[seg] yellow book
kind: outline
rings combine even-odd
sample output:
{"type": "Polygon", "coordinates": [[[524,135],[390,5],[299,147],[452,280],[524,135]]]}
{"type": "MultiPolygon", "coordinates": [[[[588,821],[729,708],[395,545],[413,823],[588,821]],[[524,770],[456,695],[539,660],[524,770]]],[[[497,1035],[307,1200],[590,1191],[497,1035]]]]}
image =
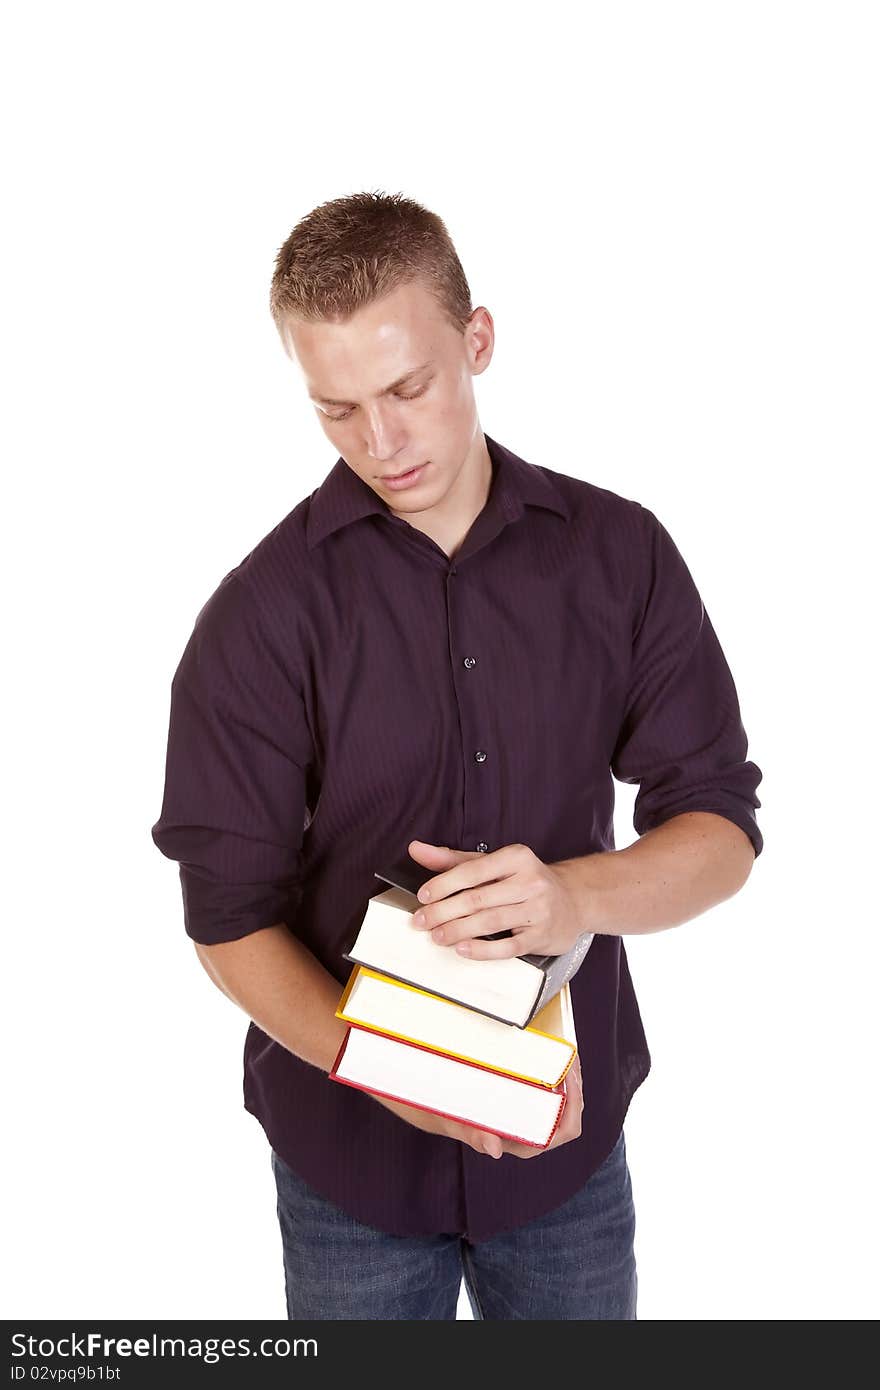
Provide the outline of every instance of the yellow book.
{"type": "Polygon", "coordinates": [[[374,1032],[518,1079],[549,1088],[559,1085],[572,1064],[578,1047],[568,983],[523,1027],[504,1022],[361,965],[356,965],[341,996],[335,1015],[352,1026],[374,1032]]]}

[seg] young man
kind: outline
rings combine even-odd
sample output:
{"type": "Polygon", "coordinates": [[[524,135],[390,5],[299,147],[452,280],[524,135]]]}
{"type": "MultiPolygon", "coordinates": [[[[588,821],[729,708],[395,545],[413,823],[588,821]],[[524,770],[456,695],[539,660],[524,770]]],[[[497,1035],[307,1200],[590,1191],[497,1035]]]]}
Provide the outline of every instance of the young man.
{"type": "Polygon", "coordinates": [[[295,228],[277,256],[270,305],[285,351],[297,363],[324,433],[339,456],[325,480],[227,574],[200,611],[173,680],[164,801],[152,839],[180,868],[186,930],[210,976],[251,1018],[244,1048],[244,1105],[265,1127],[276,1184],[289,1318],[454,1319],[462,1272],[475,1317],[498,1319],[635,1319],[635,1215],[622,1126],[628,1106],[651,1064],[621,937],[677,926],[740,890],[763,843],[755,816],[761,770],[750,761],[732,676],[692,578],[670,535],[651,511],[575,475],[523,460],[481,430],[472,384],[492,360],[495,327],[486,307],[472,308],[467,282],[442,220],[399,195],[357,194],[318,207],[295,228]],[[346,1029],[334,1013],[351,967],[343,958],[379,885],[372,871],[407,856],[431,872],[422,925],[449,948],[478,959],[567,950],[586,929],[595,939],[571,986],[580,1053],[562,1123],[547,1151],[533,1149],[328,1080],[346,1029]],[[612,776],[637,786],[634,845],[614,850],[612,776]]]}

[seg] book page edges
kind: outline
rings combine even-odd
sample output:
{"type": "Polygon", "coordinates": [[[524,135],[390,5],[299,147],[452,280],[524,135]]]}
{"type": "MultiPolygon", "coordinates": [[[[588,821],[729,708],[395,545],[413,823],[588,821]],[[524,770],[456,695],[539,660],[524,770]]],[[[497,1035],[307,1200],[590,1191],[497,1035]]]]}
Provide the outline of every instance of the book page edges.
{"type": "Polygon", "coordinates": [[[392,972],[387,965],[382,971],[376,964],[371,964],[369,960],[360,958],[353,954],[354,946],[351,951],[343,953],[345,959],[375,974],[382,974],[396,982],[429,993],[433,992],[435,996],[447,1002],[471,1009],[499,1022],[522,1028],[527,1027],[534,1016],[538,1011],[536,1007],[540,995],[543,978],[539,973],[538,992],[529,1008],[528,1015],[522,1022],[493,1012],[489,1009],[476,1004],[465,1004],[458,998],[444,993],[438,989],[431,991],[424,990],[421,986],[415,985],[413,981],[392,972]]]}
{"type": "Polygon", "coordinates": [[[481,1125],[469,1118],[436,1109],[420,1102],[413,1101],[405,1097],[378,1089],[336,1074],[335,1070],[329,1074],[329,1079],[362,1091],[366,1093],[378,1095],[448,1119],[471,1128],[483,1130],[540,1150],[547,1148],[558,1128],[567,1098],[564,1093],[560,1094],[557,1114],[552,1128],[545,1142],[538,1142],[516,1134],[481,1125]]]}
{"type": "Polygon", "coordinates": [[[540,1078],[504,1067],[496,1066],[454,1050],[436,1045],[428,1044],[399,1032],[378,1027],[375,1023],[358,1019],[352,1014],[344,1014],[344,1020],[354,1027],[399,1041],[406,1045],[415,1047],[447,1057],[511,1079],[522,1081],[548,1091],[556,1089],[567,1074],[574,1060],[574,1051],[570,1056],[558,1076],[551,1082],[546,1082],[540,1078]]]}
{"type": "MultiPolygon", "coordinates": [[[[404,989],[413,993],[437,999],[456,1008],[468,1011],[467,1006],[419,986],[407,982],[365,965],[358,964],[355,968],[342,996],[337,1014],[344,1008],[352,991],[358,972],[398,988],[404,989]]],[[[555,1032],[530,1024],[527,1030],[569,1047],[572,1040],[560,1032],[555,1032]]],[[[548,1014],[555,1006],[557,995],[535,1017],[546,1010],[548,1014]]],[[[512,1028],[518,1026],[511,1023],[512,1028]]]]}
{"type": "MultiPolygon", "coordinates": [[[[467,1007],[359,964],[352,973],[336,1011],[336,1016],[353,1026],[474,1065],[498,1074],[529,1082],[546,1090],[555,1089],[563,1080],[573,1063],[576,1052],[576,1042],[562,1033],[552,1033],[530,1025],[527,1031],[532,1032],[567,1050],[567,1055],[559,1073],[549,1081],[537,1076],[475,1057],[463,1051],[408,1034],[394,1027],[384,1027],[373,1019],[362,1018],[353,1009],[345,1007],[361,974],[388,986],[408,991],[416,995],[441,1002],[451,1008],[471,1012],[467,1007]]],[[[565,1022],[570,1012],[570,1002],[560,994],[546,1008],[546,1012],[565,1022]]],[[[517,1027],[513,1023],[503,1027],[517,1027]]]]}
{"type": "Polygon", "coordinates": [[[447,947],[433,942],[428,933],[420,932],[411,919],[419,900],[407,892],[391,886],[387,891],[370,898],[358,932],[349,950],[344,953],[345,958],[409,983],[416,983],[404,970],[415,967],[421,977],[421,987],[427,987],[423,970],[431,958],[435,959],[446,977],[444,982],[453,992],[448,993],[435,984],[430,992],[460,1003],[454,992],[460,982],[474,980],[474,968],[489,964],[493,966],[491,977],[505,983],[486,985],[492,1001],[506,1008],[511,996],[505,982],[519,979],[524,968],[529,976],[533,976],[533,993],[523,991],[524,1020],[505,1018],[488,1007],[471,1003],[465,1005],[521,1028],[528,1025],[535,1013],[545,985],[544,969],[528,956],[502,958],[484,962],[458,956],[447,947]],[[387,961],[380,961],[396,930],[393,918],[402,918],[404,931],[411,939],[403,954],[408,958],[401,971],[393,969],[387,961]],[[366,949],[377,953],[373,962],[367,958],[366,949]],[[359,947],[362,956],[354,954],[359,947]]]}

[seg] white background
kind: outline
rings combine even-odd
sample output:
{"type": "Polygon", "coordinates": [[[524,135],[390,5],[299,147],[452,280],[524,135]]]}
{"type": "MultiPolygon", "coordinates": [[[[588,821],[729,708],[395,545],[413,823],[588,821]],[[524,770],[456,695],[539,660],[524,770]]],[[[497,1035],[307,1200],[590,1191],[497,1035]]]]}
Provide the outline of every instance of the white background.
{"type": "MultiPolygon", "coordinates": [[[[336,458],[276,337],[266,304],[274,255],[296,221],[319,202],[356,190],[404,191],[446,220],[478,303],[496,318],[496,357],[476,385],[483,428],[525,458],[636,498],[657,513],[687,559],[735,676],[751,756],[764,770],[759,818],[767,845],[742,893],[696,921],[626,943],[654,1063],[625,1123],[637,1215],[640,1319],[851,1319],[876,1317],[876,684],[874,680],[878,344],[877,9],[854,3],[338,5],[312,16],[296,5],[176,4],[30,4],[5,21],[1,87],[6,138],[3,278],[5,715],[4,1150],[5,1317],[284,1318],[281,1251],[266,1138],[241,1105],[241,1052],[247,1020],[208,980],[184,931],[177,873],[149,837],[160,809],[171,676],[201,605],[229,569],[326,475],[336,458]]],[[[618,787],[617,847],[631,843],[633,789],[618,787]]]]}

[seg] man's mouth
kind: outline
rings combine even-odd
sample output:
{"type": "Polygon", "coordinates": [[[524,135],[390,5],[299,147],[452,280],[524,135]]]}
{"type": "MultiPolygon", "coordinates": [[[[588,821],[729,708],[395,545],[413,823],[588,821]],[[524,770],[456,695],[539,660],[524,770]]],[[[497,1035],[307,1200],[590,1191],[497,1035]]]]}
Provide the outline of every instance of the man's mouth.
{"type": "Polygon", "coordinates": [[[407,470],[403,470],[401,473],[386,475],[382,475],[384,479],[396,479],[414,474],[422,465],[417,465],[407,470]]]}
{"type": "Polygon", "coordinates": [[[419,482],[430,461],[394,475],[381,475],[381,479],[393,490],[399,490],[419,482]]]}

